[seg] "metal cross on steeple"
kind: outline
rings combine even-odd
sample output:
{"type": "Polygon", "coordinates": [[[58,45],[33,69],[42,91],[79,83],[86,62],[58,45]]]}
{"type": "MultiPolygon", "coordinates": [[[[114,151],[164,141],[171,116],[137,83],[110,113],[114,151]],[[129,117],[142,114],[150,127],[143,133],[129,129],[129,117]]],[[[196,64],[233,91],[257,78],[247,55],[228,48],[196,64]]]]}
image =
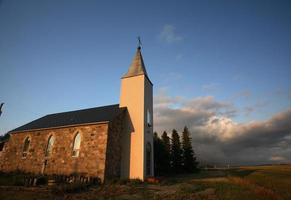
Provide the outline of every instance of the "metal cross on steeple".
{"type": "Polygon", "coordinates": [[[0,117],[2,113],[2,108],[4,104],[5,103],[1,103],[0,108],[0,117]]]}
{"type": "Polygon", "coordinates": [[[140,49],[142,45],[141,41],[140,36],[137,37],[138,41],[138,48],[140,49]]]}

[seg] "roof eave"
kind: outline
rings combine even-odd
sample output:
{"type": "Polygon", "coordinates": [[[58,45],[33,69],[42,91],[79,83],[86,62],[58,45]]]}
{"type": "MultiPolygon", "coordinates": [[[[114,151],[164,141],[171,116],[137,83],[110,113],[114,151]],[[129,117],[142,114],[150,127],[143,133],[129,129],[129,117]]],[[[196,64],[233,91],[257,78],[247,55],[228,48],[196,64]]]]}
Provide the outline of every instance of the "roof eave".
{"type": "Polygon", "coordinates": [[[121,77],[121,79],[130,78],[132,77],[144,75],[145,76],[152,86],[153,86],[153,84],[149,78],[146,74],[139,74],[139,75],[125,76],[121,77]]]}
{"type": "Polygon", "coordinates": [[[109,120],[105,121],[95,122],[88,123],[74,124],[61,126],[51,127],[44,128],[30,129],[25,130],[13,131],[14,130],[7,132],[10,134],[20,133],[34,131],[40,131],[52,129],[56,129],[65,128],[79,126],[93,125],[100,124],[107,124],[111,121],[109,120]]]}

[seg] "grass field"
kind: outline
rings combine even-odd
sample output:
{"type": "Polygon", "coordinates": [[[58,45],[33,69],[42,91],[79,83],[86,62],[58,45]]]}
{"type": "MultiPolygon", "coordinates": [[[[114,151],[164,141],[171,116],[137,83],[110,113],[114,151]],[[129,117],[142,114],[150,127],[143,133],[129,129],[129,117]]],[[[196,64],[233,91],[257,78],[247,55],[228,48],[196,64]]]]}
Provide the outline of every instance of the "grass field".
{"type": "MultiPolygon", "coordinates": [[[[109,199],[162,199],[173,200],[207,199],[214,200],[218,199],[241,200],[261,200],[282,199],[291,200],[291,165],[279,165],[277,166],[258,166],[242,167],[226,170],[203,170],[197,174],[193,174],[181,175],[174,177],[164,179],[158,184],[154,184],[142,183],[135,181],[130,182],[122,181],[115,183],[108,183],[97,187],[93,187],[80,191],[73,191],[68,192],[61,189],[43,187],[37,188],[32,188],[5,186],[0,186],[0,199],[13,199],[17,200],[40,199],[109,199]]],[[[3,178],[0,178],[0,184],[3,185],[3,178]]]]}

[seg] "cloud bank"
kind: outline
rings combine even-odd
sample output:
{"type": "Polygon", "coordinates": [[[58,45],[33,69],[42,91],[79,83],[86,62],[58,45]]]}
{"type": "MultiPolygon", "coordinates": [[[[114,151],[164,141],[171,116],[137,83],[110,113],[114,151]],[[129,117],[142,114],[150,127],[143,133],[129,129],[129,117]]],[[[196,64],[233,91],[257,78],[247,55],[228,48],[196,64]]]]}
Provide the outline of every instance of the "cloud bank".
{"type": "Polygon", "coordinates": [[[176,32],[176,28],[172,25],[164,25],[160,34],[159,35],[159,39],[164,42],[169,44],[181,41],[183,40],[183,37],[179,36],[176,32]]]}
{"type": "Polygon", "coordinates": [[[265,121],[256,121],[245,123],[236,123],[232,118],[239,113],[231,102],[223,102],[215,100],[213,96],[208,96],[189,99],[177,96],[173,97],[169,96],[165,93],[160,93],[154,97],[154,123],[155,131],[160,133],[165,130],[170,133],[173,128],[180,130],[187,124],[192,134],[192,142],[197,155],[201,162],[214,163],[225,165],[230,164],[236,165],[239,164],[255,164],[274,163],[291,162],[291,109],[285,111],[277,114],[265,121]]]}

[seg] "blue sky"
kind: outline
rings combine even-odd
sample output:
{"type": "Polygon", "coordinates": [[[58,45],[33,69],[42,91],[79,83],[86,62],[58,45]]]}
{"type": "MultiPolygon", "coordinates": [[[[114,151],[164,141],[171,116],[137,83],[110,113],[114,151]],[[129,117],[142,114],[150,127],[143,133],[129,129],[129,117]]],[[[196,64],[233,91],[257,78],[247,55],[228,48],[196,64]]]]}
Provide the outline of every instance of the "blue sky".
{"type": "Polygon", "coordinates": [[[0,101],[5,103],[0,121],[0,135],[8,131],[46,114],[119,103],[120,78],[127,70],[135,51],[137,44],[136,36],[141,36],[143,45],[142,51],[148,73],[154,85],[154,95],[165,94],[170,97],[178,97],[189,99],[210,96],[216,101],[232,105],[236,112],[231,117],[236,123],[247,123],[253,121],[267,120],[277,113],[285,111],[291,107],[291,2],[286,0],[276,1],[112,1],[26,0],[2,0],[0,4],[0,101]]]}

